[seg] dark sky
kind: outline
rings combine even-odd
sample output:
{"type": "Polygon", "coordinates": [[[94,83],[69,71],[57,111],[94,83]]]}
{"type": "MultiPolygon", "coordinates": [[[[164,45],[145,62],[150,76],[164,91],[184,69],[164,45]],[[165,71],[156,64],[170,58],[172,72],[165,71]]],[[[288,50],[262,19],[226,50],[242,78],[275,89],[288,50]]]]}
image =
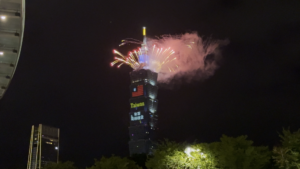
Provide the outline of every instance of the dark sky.
{"type": "Polygon", "coordinates": [[[124,156],[128,155],[129,96],[129,73],[131,69],[125,66],[119,69],[110,67],[109,63],[113,60],[112,50],[116,48],[125,53],[133,48],[129,46],[118,49],[119,42],[125,38],[142,39],[141,28],[146,25],[148,36],[152,37],[164,34],[180,34],[192,31],[196,31],[202,36],[214,39],[229,39],[230,43],[222,49],[223,57],[219,68],[212,77],[203,81],[194,81],[190,83],[184,83],[172,90],[160,87],[158,94],[159,138],[167,138],[177,141],[194,141],[209,142],[218,141],[222,134],[232,136],[247,135],[255,144],[272,146],[278,142],[278,133],[284,127],[290,127],[293,131],[300,127],[300,0],[208,0],[186,1],[133,1],[65,0],[27,0],[26,9],[26,24],[22,51],[16,72],[8,89],[0,103],[0,168],[19,166],[26,167],[30,135],[31,125],[40,123],[61,128],[60,153],[60,161],[72,160],[79,166],[91,166],[94,158],[114,154],[124,156]]]}

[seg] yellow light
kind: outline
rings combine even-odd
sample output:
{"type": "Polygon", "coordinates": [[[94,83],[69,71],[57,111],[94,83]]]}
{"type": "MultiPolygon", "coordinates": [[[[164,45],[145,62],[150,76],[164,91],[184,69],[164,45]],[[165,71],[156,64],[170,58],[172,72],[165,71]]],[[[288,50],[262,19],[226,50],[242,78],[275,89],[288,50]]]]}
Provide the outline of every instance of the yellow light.
{"type": "Polygon", "coordinates": [[[143,36],[146,36],[146,27],[143,27],[143,36]]]}

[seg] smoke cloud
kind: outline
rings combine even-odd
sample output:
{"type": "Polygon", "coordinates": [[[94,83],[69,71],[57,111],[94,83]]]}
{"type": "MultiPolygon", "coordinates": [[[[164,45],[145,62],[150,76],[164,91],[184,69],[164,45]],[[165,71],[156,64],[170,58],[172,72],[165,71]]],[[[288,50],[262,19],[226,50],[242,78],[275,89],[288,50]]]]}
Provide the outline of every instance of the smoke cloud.
{"type": "Polygon", "coordinates": [[[173,36],[169,35],[162,36],[162,38],[156,39],[148,39],[146,43],[150,46],[155,45],[160,48],[171,48],[175,52],[172,57],[176,58],[175,60],[169,63],[164,65],[158,72],[158,82],[161,83],[167,84],[174,80],[184,80],[184,82],[190,82],[194,80],[203,80],[213,75],[219,64],[221,58],[220,47],[224,45],[228,44],[229,40],[204,40],[195,33],[185,33],[187,34],[173,36]],[[176,70],[172,70],[175,66],[176,70]]]}

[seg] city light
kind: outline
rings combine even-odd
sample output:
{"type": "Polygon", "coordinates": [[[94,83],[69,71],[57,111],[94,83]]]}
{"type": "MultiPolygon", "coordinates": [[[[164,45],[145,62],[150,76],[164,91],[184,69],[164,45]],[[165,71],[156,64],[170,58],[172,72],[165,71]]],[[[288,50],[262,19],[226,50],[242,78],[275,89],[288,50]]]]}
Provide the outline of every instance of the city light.
{"type": "Polygon", "coordinates": [[[55,147],[56,150],[58,150],[58,147],[55,147]]]}
{"type": "MultiPolygon", "coordinates": [[[[198,152],[201,150],[197,149],[197,150],[190,147],[187,147],[184,152],[190,157],[194,157],[190,154],[193,152],[198,152]]],[[[202,152],[202,154],[203,154],[203,153],[202,152]]]]}
{"type": "Polygon", "coordinates": [[[1,19],[4,20],[6,19],[6,16],[1,16],[1,19]]]}
{"type": "Polygon", "coordinates": [[[1,52],[0,51],[0,55],[3,55],[5,53],[1,52]]]}

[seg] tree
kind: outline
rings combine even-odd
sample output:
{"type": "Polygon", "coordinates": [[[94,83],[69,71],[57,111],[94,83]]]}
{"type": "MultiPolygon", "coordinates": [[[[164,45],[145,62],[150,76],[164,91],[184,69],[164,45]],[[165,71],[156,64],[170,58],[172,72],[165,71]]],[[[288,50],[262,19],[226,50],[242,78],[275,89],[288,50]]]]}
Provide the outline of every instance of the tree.
{"type": "Polygon", "coordinates": [[[157,144],[157,148],[155,149],[153,154],[146,162],[146,167],[149,169],[168,169],[183,168],[185,167],[185,163],[187,163],[187,157],[185,153],[184,152],[184,146],[181,144],[176,143],[166,139],[162,141],[161,141],[157,144]]]}
{"type": "Polygon", "coordinates": [[[222,141],[218,142],[212,143],[212,146],[217,156],[218,160],[218,167],[222,168],[223,169],[260,169],[264,167],[264,166],[268,164],[271,156],[271,153],[269,152],[267,147],[256,147],[252,145],[253,143],[252,141],[245,139],[248,137],[246,136],[241,136],[234,138],[223,135],[220,140],[222,141]]]}
{"type": "Polygon", "coordinates": [[[299,166],[298,161],[299,155],[298,153],[293,151],[290,149],[282,147],[274,147],[273,150],[273,156],[272,156],[276,164],[279,168],[283,168],[288,169],[295,168],[295,167],[299,169],[299,166]]]}
{"type": "Polygon", "coordinates": [[[134,161],[130,160],[127,158],[123,158],[116,156],[112,155],[114,156],[108,157],[110,158],[103,157],[99,160],[95,160],[95,162],[93,166],[86,169],[143,169],[137,165],[136,165],[134,161]]]}
{"type": "Polygon", "coordinates": [[[148,158],[147,154],[134,154],[130,156],[130,159],[134,161],[138,165],[144,169],[146,169],[145,163],[147,160],[147,156],[148,158]]]}
{"type": "Polygon", "coordinates": [[[216,158],[216,154],[213,150],[213,146],[212,144],[202,143],[198,143],[200,144],[195,144],[190,147],[194,150],[194,151],[190,153],[191,155],[190,154],[191,167],[194,168],[209,169],[213,169],[217,168],[216,166],[218,163],[218,159],[216,158]]]}
{"type": "Polygon", "coordinates": [[[195,169],[199,168],[204,169],[215,169],[215,156],[211,151],[210,153],[209,144],[193,144],[189,146],[185,143],[181,144],[166,140],[159,143],[152,157],[148,158],[145,166],[149,169],[195,169]],[[189,151],[185,151],[188,147],[189,151]]]}
{"type": "Polygon", "coordinates": [[[73,162],[68,161],[63,163],[62,162],[56,163],[52,163],[54,162],[49,163],[44,167],[42,168],[45,169],[77,169],[77,167],[75,167],[73,162]]]}
{"type": "Polygon", "coordinates": [[[273,156],[272,156],[276,164],[279,168],[294,169],[300,169],[300,130],[297,131],[292,133],[290,130],[287,130],[283,129],[282,134],[278,135],[281,139],[282,146],[280,147],[274,147],[273,150],[273,156]]]}

